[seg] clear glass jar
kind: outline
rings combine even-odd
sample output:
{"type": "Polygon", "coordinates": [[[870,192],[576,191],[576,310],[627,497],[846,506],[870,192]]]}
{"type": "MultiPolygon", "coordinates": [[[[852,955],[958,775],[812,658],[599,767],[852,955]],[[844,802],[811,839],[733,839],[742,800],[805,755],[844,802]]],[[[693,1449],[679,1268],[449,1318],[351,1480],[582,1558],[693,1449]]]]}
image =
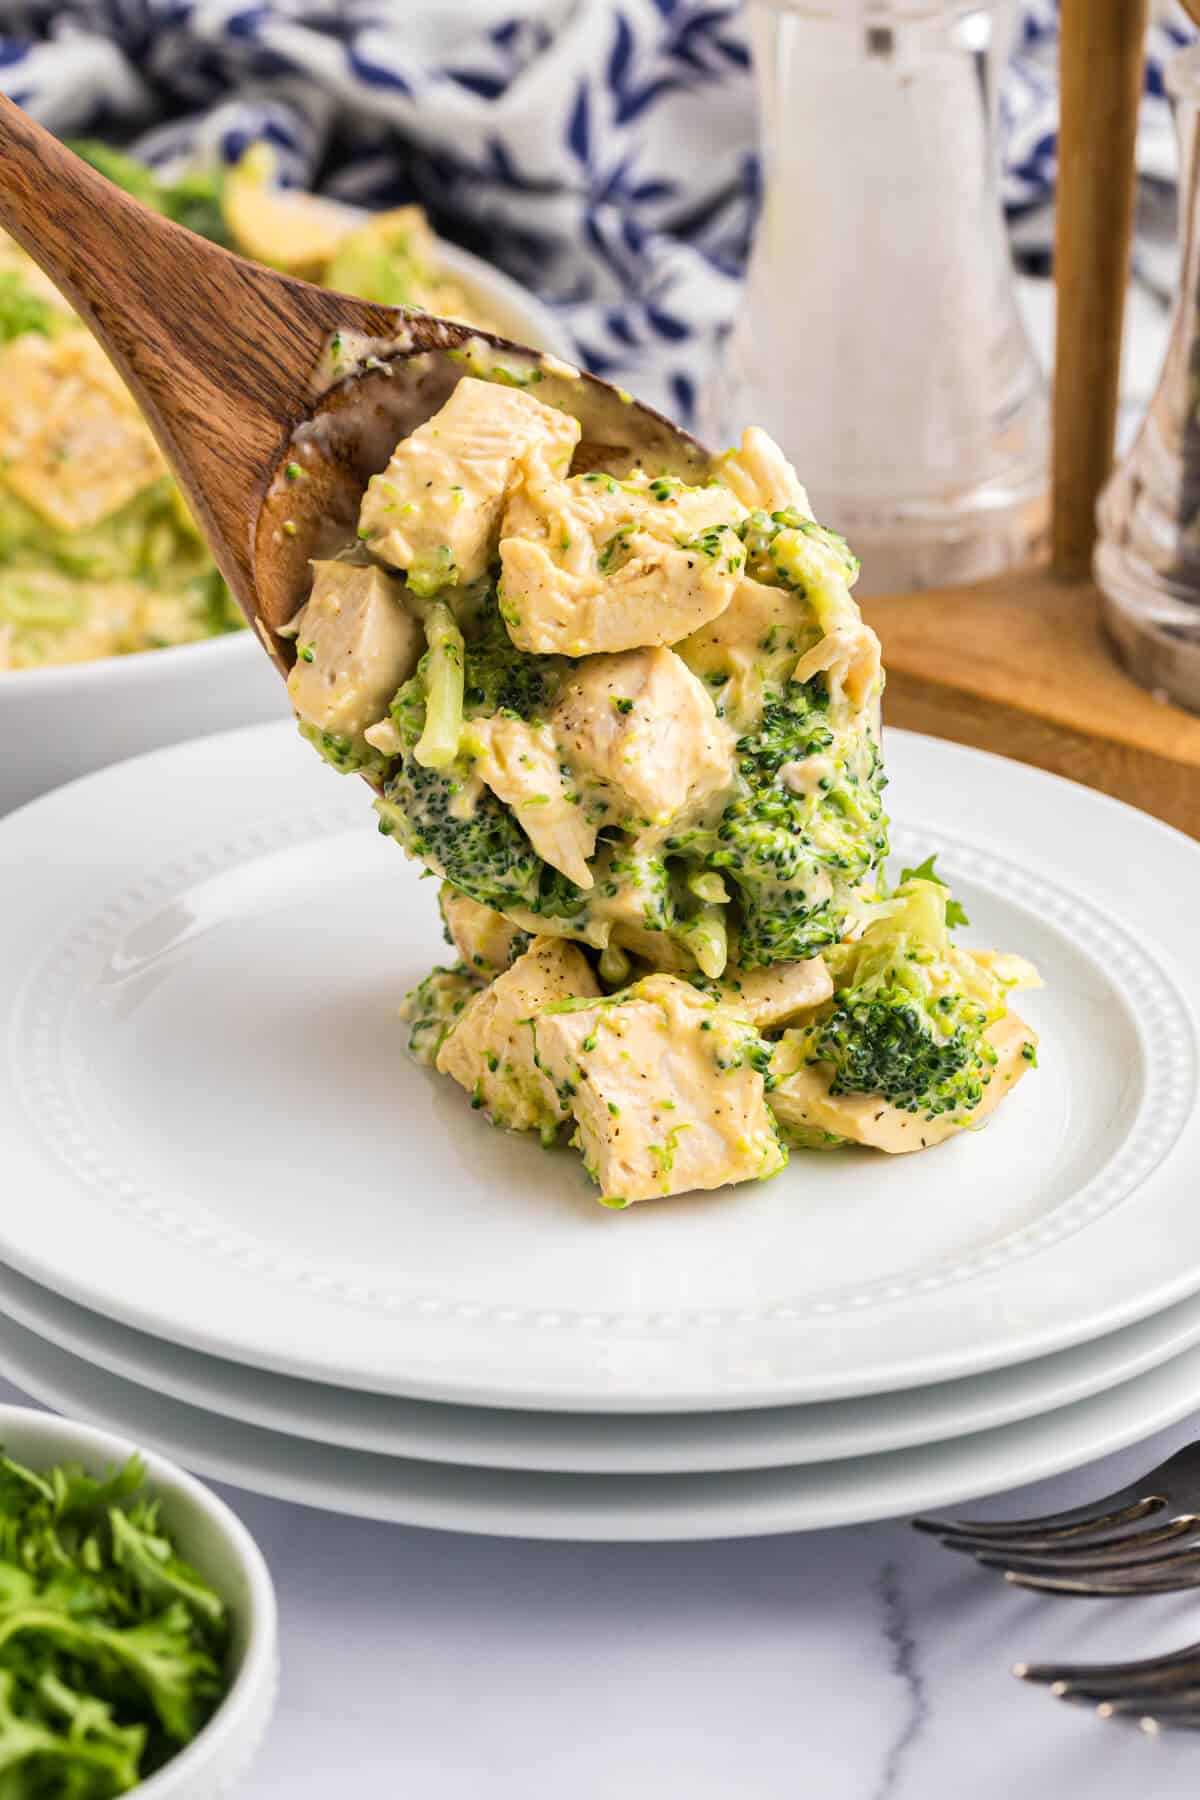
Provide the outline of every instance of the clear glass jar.
{"type": "Polygon", "coordinates": [[[1099,533],[1094,560],[1095,578],[1102,592],[1105,623],[1118,654],[1136,681],[1181,705],[1200,712],[1200,128],[1200,45],[1181,52],[1166,67],[1166,86],[1173,100],[1180,151],[1179,206],[1183,242],[1179,281],[1170,336],[1157,388],[1135,442],[1101,494],[1097,515],[1099,533]]]}
{"type": "Polygon", "coordinates": [[[1018,309],[999,192],[997,92],[1010,44],[1012,5],[910,0],[753,0],[749,8],[762,117],[766,193],[742,312],[711,395],[707,431],[715,441],[730,441],[751,420],[767,426],[795,462],[820,518],[844,532],[864,560],[864,586],[897,589],[979,578],[1026,556],[1044,520],[1049,435],[1046,388],[1018,309]]]}

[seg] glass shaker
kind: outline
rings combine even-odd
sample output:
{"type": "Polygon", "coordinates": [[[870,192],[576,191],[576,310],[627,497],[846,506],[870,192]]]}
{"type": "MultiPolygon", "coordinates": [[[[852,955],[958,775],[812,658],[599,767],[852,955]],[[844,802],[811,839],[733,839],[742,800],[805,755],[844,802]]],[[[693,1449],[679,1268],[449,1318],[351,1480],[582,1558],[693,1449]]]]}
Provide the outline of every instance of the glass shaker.
{"type": "Polygon", "coordinates": [[[1023,558],[1044,525],[1049,433],[1046,387],[1018,310],[999,190],[997,97],[1011,39],[1012,3],[962,5],[951,0],[750,0],[749,11],[762,121],[766,193],[742,308],[711,394],[706,428],[713,441],[732,441],[747,422],[761,423],[782,443],[807,487],[818,517],[845,534],[864,561],[864,589],[901,589],[977,579],[1023,558]]]}
{"type": "Polygon", "coordinates": [[[1200,130],[1200,48],[1200,44],[1178,54],[1166,67],[1166,85],[1173,101],[1180,150],[1179,209],[1182,255],[1173,322],[1157,390],[1129,454],[1110,479],[1100,498],[1094,570],[1108,632],[1126,668],[1141,684],[1194,711],[1200,711],[1200,130]]]}

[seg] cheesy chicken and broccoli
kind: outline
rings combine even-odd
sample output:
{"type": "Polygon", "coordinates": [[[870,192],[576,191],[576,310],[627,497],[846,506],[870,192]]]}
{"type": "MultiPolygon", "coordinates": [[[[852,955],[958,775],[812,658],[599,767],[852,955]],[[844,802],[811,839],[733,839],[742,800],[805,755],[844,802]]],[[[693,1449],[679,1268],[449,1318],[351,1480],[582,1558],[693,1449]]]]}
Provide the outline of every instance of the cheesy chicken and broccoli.
{"type": "Polygon", "coordinates": [[[1035,1034],[1007,1009],[1010,990],[1038,980],[1021,958],[961,949],[952,939],[961,912],[928,862],[888,888],[879,715],[880,647],[851,597],[858,564],[841,538],[817,524],[795,473],[765,434],[751,429],[702,486],[650,469],[571,472],[581,427],[525,387],[465,376],[437,414],[400,442],[363,497],[357,543],[314,568],[312,594],[288,628],[297,649],[289,689],[303,732],[336,768],[365,774],[376,789],[381,828],[441,879],[441,912],[458,961],[434,971],[406,1001],[413,1054],[457,1082],[495,1126],[577,1144],[607,1206],[774,1175],[793,1147],[922,1150],[981,1122],[1035,1060],[1035,1034]]]}
{"type": "MultiPolygon", "coordinates": [[[[143,418],[99,346],[34,262],[0,233],[0,671],[63,664],[194,641],[240,629],[245,623],[210,558],[143,418]]],[[[134,159],[99,144],[79,144],[80,153],[139,199],[203,234],[256,259],[364,298],[464,317],[465,296],[436,274],[436,245],[420,210],[408,206],[358,224],[352,212],[311,195],[275,188],[270,150],[254,145],[236,168],[165,184],[134,159]]]]}

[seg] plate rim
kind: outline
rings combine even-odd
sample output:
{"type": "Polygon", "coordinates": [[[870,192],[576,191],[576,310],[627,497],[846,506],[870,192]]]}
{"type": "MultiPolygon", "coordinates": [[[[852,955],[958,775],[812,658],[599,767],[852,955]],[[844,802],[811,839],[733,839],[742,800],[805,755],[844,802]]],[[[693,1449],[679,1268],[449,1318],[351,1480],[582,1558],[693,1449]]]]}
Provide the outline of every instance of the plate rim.
{"type": "Polygon", "coordinates": [[[465,1407],[337,1388],[243,1365],[145,1334],[85,1309],[0,1264],[0,1314],[70,1357],[90,1362],[128,1385],[274,1433],[338,1449],[452,1465],[554,1473],[644,1475],[698,1473],[808,1466],[893,1454],[1033,1419],[1121,1385],[1200,1344],[1200,1295],[1116,1332],[1013,1368],[911,1390],[918,1418],[898,1425],[894,1409],[886,1412],[891,1431],[875,1428],[873,1439],[855,1444],[832,1436],[836,1448],[802,1443],[803,1414],[877,1406],[890,1396],[711,1414],[568,1414],[465,1407]],[[384,1442],[387,1421],[370,1442],[342,1424],[347,1403],[410,1410],[409,1442],[384,1442]],[[256,1396],[254,1382],[310,1389],[332,1410],[332,1426],[314,1408],[305,1419],[272,1417],[271,1386],[256,1396]],[[471,1431],[482,1426],[536,1434],[517,1449],[471,1443],[471,1431]],[[421,1408],[445,1415],[454,1443],[421,1441],[421,1408]],[[920,1424],[921,1407],[937,1410],[946,1390],[958,1389],[959,1412],[920,1424]],[[1010,1383],[978,1416],[978,1384],[1010,1383]],[[605,1440],[580,1447],[578,1428],[610,1427],[605,1440]],[[1015,1373],[1041,1383],[1034,1402],[1011,1380],[1015,1373]],[[739,1446],[719,1454],[715,1448],[732,1424],[739,1434],[739,1446]],[[1101,1360],[1077,1371],[1063,1365],[1093,1353],[1101,1360]],[[636,1453],[621,1444],[621,1432],[638,1432],[636,1453]],[[192,1362],[213,1366],[213,1377],[189,1369],[192,1362]],[[771,1432],[770,1442],[754,1447],[754,1432],[771,1432]],[[676,1434],[687,1438],[686,1449],[670,1448],[676,1434]],[[1141,1331],[1149,1341],[1117,1343],[1141,1331]],[[575,1436],[566,1449],[550,1440],[575,1436]]]}
{"type": "Polygon", "coordinates": [[[83,1411],[95,1424],[146,1444],[204,1477],[338,1514],[412,1526],[492,1536],[595,1542],[714,1540],[836,1528],[943,1509],[1048,1478],[1107,1456],[1177,1423],[1194,1411],[1200,1368],[1200,1346],[1104,1392],[1032,1419],[906,1452],[803,1467],[670,1476],[587,1475],[455,1467],[314,1446],[172,1401],[102,1373],[0,1317],[0,1345],[8,1377],[42,1403],[69,1414],[83,1411]],[[338,1459],[352,1459],[355,1472],[385,1475],[370,1496],[338,1490],[338,1459]],[[259,1456],[282,1449],[294,1466],[284,1473],[245,1461],[246,1437],[259,1456]],[[971,1457],[991,1459],[972,1473],[971,1457]],[[900,1479],[899,1493],[888,1487],[888,1475],[900,1479]],[[322,1459],[334,1466],[318,1479],[322,1459]],[[485,1489],[483,1504],[471,1485],[485,1489]],[[242,1457],[227,1446],[243,1444],[242,1457]]]}

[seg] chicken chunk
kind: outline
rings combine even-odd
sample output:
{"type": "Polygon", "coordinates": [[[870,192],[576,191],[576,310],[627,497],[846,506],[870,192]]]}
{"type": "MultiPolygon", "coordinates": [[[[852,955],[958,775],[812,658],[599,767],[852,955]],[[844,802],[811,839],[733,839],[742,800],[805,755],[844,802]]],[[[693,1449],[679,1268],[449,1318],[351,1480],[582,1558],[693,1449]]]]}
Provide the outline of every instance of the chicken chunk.
{"type": "Polygon", "coordinates": [[[726,610],[675,646],[676,652],[719,699],[723,714],[739,729],[750,729],[761,715],[765,691],[789,680],[798,658],[812,645],[817,631],[806,599],[797,593],[743,575],[726,610]]]}
{"type": "Polygon", "coordinates": [[[518,719],[501,716],[472,720],[465,737],[465,746],[474,758],[473,772],[509,807],[539,856],[580,888],[590,889],[594,881],[587,860],[595,851],[597,826],[589,820],[578,791],[563,773],[561,754],[548,725],[532,725],[518,719]]]}
{"type": "Polygon", "coordinates": [[[795,1018],[798,1014],[822,1003],[833,994],[834,984],[823,960],[818,956],[805,960],[781,963],[746,971],[730,966],[715,989],[721,1004],[762,1031],[772,1030],[795,1018]]]}
{"type": "Polygon", "coordinates": [[[457,889],[449,882],[443,882],[439,892],[439,906],[446,929],[463,962],[486,979],[507,969],[526,944],[525,934],[503,915],[457,889]]]}
{"type": "Polygon", "coordinates": [[[836,704],[844,697],[855,710],[861,709],[875,693],[880,677],[881,647],[875,632],[861,619],[850,619],[832,629],[798,661],[792,675],[794,681],[804,683],[817,674],[823,674],[831,697],[836,704]]]}
{"type": "Polygon", "coordinates": [[[386,469],[369,481],[360,512],[359,533],[382,560],[406,571],[413,589],[427,593],[450,583],[471,581],[484,574],[494,553],[504,501],[519,466],[542,481],[565,475],[581,432],[578,421],[537,401],[526,391],[467,376],[461,379],[440,411],[398,444],[386,469]]]}
{"type": "Polygon", "coordinates": [[[744,562],[744,550],[732,527],[743,514],[732,492],[719,486],[692,488],[670,477],[654,480],[639,472],[622,483],[605,474],[593,473],[553,483],[524,477],[516,484],[501,526],[502,610],[512,642],[531,653],[580,655],[673,643],[718,615],[728,605],[744,562]]]}
{"type": "MultiPolygon", "coordinates": [[[[271,145],[260,140],[245,151],[238,163],[225,174],[221,192],[221,208],[232,238],[243,255],[283,272],[314,281],[323,280],[329,262],[354,226],[355,214],[340,202],[277,185],[277,156],[271,145]]],[[[346,292],[335,280],[327,284],[346,292]]]]}
{"type": "Polygon", "coordinates": [[[777,444],[760,427],[751,427],[744,431],[740,449],[726,453],[718,462],[719,476],[748,509],[774,513],[792,507],[808,519],[813,517],[808,497],[793,468],[777,444]]]}
{"type": "Polygon", "coordinates": [[[424,647],[424,632],[402,604],[402,589],[380,569],[333,561],[313,562],[314,580],[310,597],[292,623],[298,657],[288,677],[289,694],[296,713],[308,726],[353,741],[384,717],[398,688],[413,673],[424,647]]]}
{"type": "Polygon", "coordinates": [[[535,1041],[534,1018],[546,1004],[575,997],[592,998],[600,994],[593,972],[580,950],[560,937],[537,937],[515,963],[470,1001],[440,1047],[436,1065],[471,1094],[472,1104],[485,1110],[492,1122],[507,1129],[538,1131],[548,1142],[569,1114],[554,1082],[539,1065],[540,1036],[535,1041]]]}
{"type": "Polygon", "coordinates": [[[1010,989],[1042,989],[1045,984],[1038,970],[1032,962],[1016,953],[982,949],[970,948],[965,951],[978,965],[1010,989]]]}
{"type": "Polygon", "coordinates": [[[751,1030],[686,982],[660,974],[595,1007],[543,1013],[538,1023],[538,1046],[543,1067],[570,1100],[585,1161],[607,1204],[617,1205],[772,1175],[787,1161],[765,1102],[763,1075],[750,1065],[760,1044],[751,1030]]]}
{"type": "Polygon", "coordinates": [[[990,1116],[1031,1065],[1031,1055],[1038,1043],[1037,1034],[1016,1015],[1009,1013],[986,1032],[998,1055],[981,1102],[967,1113],[946,1113],[933,1118],[899,1109],[875,1095],[829,1093],[830,1069],[820,1064],[802,1064],[793,1070],[788,1039],[785,1035],[772,1061],[779,1079],[771,1094],[771,1106],[783,1129],[822,1133],[896,1155],[929,1148],[966,1129],[976,1128],[990,1116]]]}
{"type": "Polygon", "coordinates": [[[718,720],[708,691],[673,651],[660,647],[587,657],[568,679],[549,722],[572,773],[588,788],[599,787],[606,801],[608,815],[614,822],[664,825],[699,800],[728,785],[732,775],[732,733],[718,720]]]}
{"type": "Polygon", "coordinates": [[[114,514],[167,473],[161,454],[133,399],[95,340],[83,329],[70,329],[50,338],[31,333],[18,337],[0,356],[0,459],[6,487],[55,529],[65,533],[89,530],[114,514]]]}

